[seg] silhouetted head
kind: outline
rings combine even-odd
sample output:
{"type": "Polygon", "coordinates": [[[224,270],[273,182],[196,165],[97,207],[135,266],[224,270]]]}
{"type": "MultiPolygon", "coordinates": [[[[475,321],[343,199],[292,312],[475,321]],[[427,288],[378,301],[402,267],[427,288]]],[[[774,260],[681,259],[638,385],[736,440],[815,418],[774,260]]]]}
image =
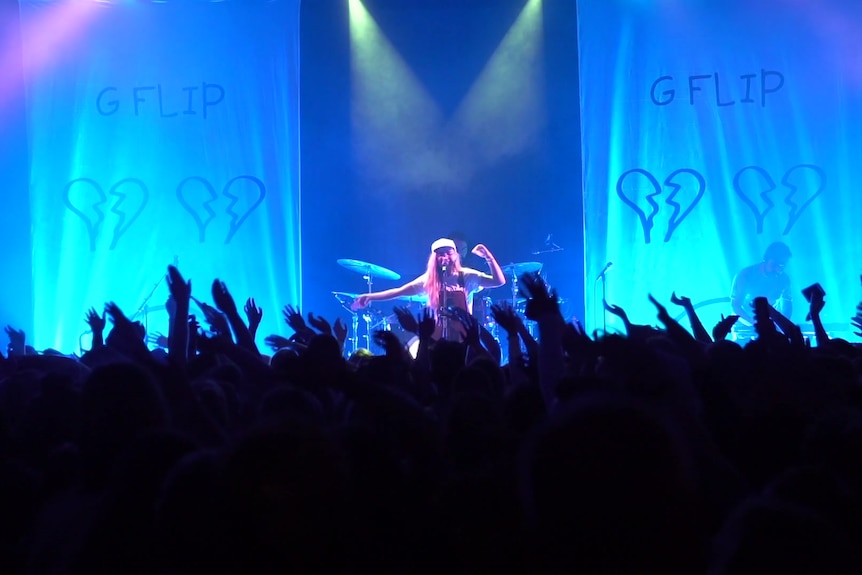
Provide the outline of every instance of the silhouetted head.
{"type": "Polygon", "coordinates": [[[615,573],[694,573],[702,540],[698,529],[694,477],[685,441],[671,421],[637,400],[613,393],[596,393],[583,396],[557,410],[525,444],[521,462],[522,496],[539,542],[538,554],[560,569],[554,572],[615,573]]]}
{"type": "Polygon", "coordinates": [[[232,554],[237,572],[274,573],[300,572],[305,573],[341,573],[339,562],[344,558],[339,535],[345,532],[345,492],[346,469],[339,447],[318,428],[297,424],[258,431],[242,439],[226,461],[222,482],[227,513],[228,536],[236,551],[232,554]]]}
{"type": "Polygon", "coordinates": [[[114,457],[142,433],[164,429],[167,425],[167,409],[159,388],[149,372],[133,364],[115,364],[96,368],[84,384],[81,396],[82,419],[81,438],[81,447],[91,471],[97,473],[106,471],[114,457]]]}
{"type": "Polygon", "coordinates": [[[453,231],[448,234],[447,237],[452,240],[455,244],[456,249],[462,261],[466,258],[469,252],[467,235],[459,231],[453,231]]]}
{"type": "Polygon", "coordinates": [[[784,242],[773,242],[767,247],[763,258],[765,265],[765,272],[774,274],[781,273],[792,255],[789,247],[784,242]]]}
{"type": "Polygon", "coordinates": [[[845,530],[816,512],[801,506],[784,503],[767,498],[758,498],[746,502],[731,514],[716,539],[715,557],[709,571],[709,575],[721,575],[733,573],[822,573],[841,574],[858,573],[860,568],[859,556],[845,530]]]}

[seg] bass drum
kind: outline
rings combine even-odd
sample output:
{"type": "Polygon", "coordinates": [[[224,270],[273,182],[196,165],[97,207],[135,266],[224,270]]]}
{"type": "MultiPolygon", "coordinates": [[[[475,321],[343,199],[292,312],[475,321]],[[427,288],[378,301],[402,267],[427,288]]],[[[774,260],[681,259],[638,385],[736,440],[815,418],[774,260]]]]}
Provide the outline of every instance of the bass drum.
{"type": "Polygon", "coordinates": [[[496,325],[491,308],[495,301],[490,297],[483,297],[481,298],[474,298],[473,305],[473,315],[480,324],[493,333],[496,329],[496,325]]]}

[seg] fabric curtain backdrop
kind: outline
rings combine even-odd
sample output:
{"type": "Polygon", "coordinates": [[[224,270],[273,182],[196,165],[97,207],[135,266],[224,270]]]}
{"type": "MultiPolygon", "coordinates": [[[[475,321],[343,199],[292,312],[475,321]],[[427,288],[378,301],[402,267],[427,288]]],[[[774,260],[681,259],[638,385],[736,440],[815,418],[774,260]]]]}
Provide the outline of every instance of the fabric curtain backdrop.
{"type": "MultiPolygon", "coordinates": [[[[804,2],[797,0],[712,0],[688,1],[580,0],[578,18],[585,203],[587,315],[591,329],[602,327],[601,282],[595,279],[607,262],[614,262],[607,274],[607,299],[625,308],[634,322],[655,324],[655,310],[646,297],[650,292],[675,315],[681,310],[669,304],[672,291],[697,303],[728,297],[733,276],[741,267],[760,261],[768,243],[785,241],[794,253],[787,267],[794,288],[794,321],[804,323],[807,305],[798,291],[818,280],[827,292],[823,321],[847,326],[860,297],[859,276],[862,248],[857,227],[862,201],[858,188],[858,160],[862,152],[862,5],[855,0],[804,2]]],[[[731,310],[725,301],[700,308],[708,326],[731,310]]],[[[608,317],[609,330],[622,327],[616,318],[608,317]]]]}
{"type": "Polygon", "coordinates": [[[164,277],[167,265],[175,262],[191,281],[196,298],[212,303],[210,284],[215,277],[225,281],[240,308],[250,295],[266,310],[258,339],[279,329],[281,305],[300,302],[299,158],[298,139],[299,0],[120,2],[85,0],[20,0],[30,156],[35,332],[29,339],[37,348],[52,347],[70,353],[86,342],[85,310],[114,300],[128,315],[147,322],[149,331],[168,332],[164,305],[169,293],[164,277]]]}

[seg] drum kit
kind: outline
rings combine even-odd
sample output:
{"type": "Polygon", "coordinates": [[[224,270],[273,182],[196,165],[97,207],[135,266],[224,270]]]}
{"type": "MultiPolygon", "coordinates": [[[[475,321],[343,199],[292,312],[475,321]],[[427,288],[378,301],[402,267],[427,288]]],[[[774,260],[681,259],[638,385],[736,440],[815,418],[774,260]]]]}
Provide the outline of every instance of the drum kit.
{"type": "MultiPolygon", "coordinates": [[[[400,334],[401,329],[394,314],[386,314],[372,304],[362,309],[354,309],[354,303],[357,298],[373,291],[373,284],[376,279],[395,281],[401,280],[401,275],[390,269],[376,264],[354,259],[338,259],[337,263],[345,269],[360,274],[365,281],[367,290],[363,293],[338,291],[333,291],[332,294],[343,308],[351,314],[351,328],[345,352],[349,356],[362,347],[371,349],[374,332],[380,330],[396,332],[408,348],[412,342],[412,334],[400,334]],[[360,321],[364,322],[364,335],[360,336],[360,321]],[[360,339],[364,340],[364,346],[360,346],[360,339]]],[[[507,278],[507,282],[511,289],[511,296],[497,301],[508,301],[517,314],[524,316],[525,300],[518,292],[518,277],[525,273],[542,273],[543,263],[532,261],[504,265],[502,269],[507,278]]],[[[499,342],[500,338],[491,311],[491,305],[497,302],[492,298],[474,296],[474,316],[480,317],[484,325],[499,342]]],[[[415,306],[419,309],[428,304],[428,298],[424,294],[397,297],[384,303],[391,305],[402,305],[409,308],[415,306]]],[[[536,337],[534,322],[526,321],[529,331],[536,337]]]]}
{"type": "MultiPolygon", "coordinates": [[[[372,335],[377,330],[391,330],[394,319],[392,315],[384,315],[379,309],[369,306],[360,310],[353,310],[354,301],[362,294],[349,292],[333,291],[333,295],[343,308],[351,314],[351,329],[348,341],[350,348],[345,350],[350,355],[360,348],[359,325],[361,319],[365,322],[364,338],[364,348],[371,349],[372,335]]],[[[361,275],[365,280],[368,294],[373,291],[373,281],[377,279],[396,281],[401,279],[401,275],[394,271],[382,266],[363,261],[352,259],[338,259],[337,263],[344,268],[361,275]]],[[[419,300],[418,296],[410,296],[397,299],[400,301],[409,303],[419,300]]]]}

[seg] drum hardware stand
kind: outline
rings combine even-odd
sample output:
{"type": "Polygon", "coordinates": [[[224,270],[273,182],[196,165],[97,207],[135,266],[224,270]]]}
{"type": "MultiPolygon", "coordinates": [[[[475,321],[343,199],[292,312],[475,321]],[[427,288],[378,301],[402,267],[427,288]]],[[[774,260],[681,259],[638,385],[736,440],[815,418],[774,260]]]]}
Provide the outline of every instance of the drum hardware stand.
{"type": "MultiPolygon", "coordinates": [[[[337,263],[348,270],[362,274],[367,284],[368,294],[372,293],[373,277],[375,276],[390,280],[398,280],[402,277],[397,273],[389,269],[363,261],[351,259],[337,259],[337,263]]],[[[366,333],[364,337],[367,349],[370,349],[371,343],[371,338],[370,334],[372,315],[370,310],[361,311],[352,309],[352,301],[350,306],[346,306],[344,302],[341,302],[343,307],[347,308],[351,313],[352,322],[351,323],[352,333],[349,339],[352,347],[351,354],[359,350],[359,317],[361,313],[366,325],[366,333]]]]}
{"type": "MultiPolygon", "coordinates": [[[[371,349],[371,338],[370,334],[371,324],[371,313],[367,309],[363,314],[363,318],[365,322],[365,348],[369,350],[371,349]]],[[[371,273],[362,275],[364,280],[365,278],[367,285],[368,294],[372,293],[373,279],[371,273]]]]}
{"type": "Polygon", "coordinates": [[[441,328],[441,340],[448,340],[449,326],[449,321],[448,312],[446,309],[446,293],[445,288],[442,284],[438,297],[438,308],[437,313],[439,324],[441,328]]]}
{"type": "Polygon", "coordinates": [[[514,266],[513,265],[512,282],[512,309],[515,310],[517,309],[518,284],[518,280],[517,275],[514,270],[514,266]]]}
{"type": "Polygon", "coordinates": [[[351,347],[350,351],[349,356],[354,354],[358,349],[358,324],[359,322],[358,313],[354,312],[351,314],[352,320],[352,333],[350,339],[351,347]]]}

